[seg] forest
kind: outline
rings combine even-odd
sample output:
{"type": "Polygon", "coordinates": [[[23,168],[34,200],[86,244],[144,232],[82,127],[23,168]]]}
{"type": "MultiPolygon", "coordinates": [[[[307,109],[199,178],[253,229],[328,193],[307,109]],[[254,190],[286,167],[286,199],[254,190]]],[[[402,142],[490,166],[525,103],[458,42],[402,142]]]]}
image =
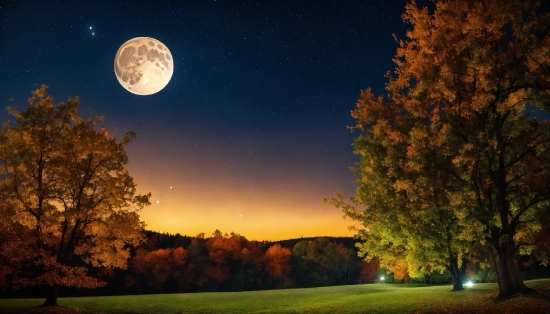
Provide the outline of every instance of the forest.
{"type": "MultiPolygon", "coordinates": [[[[243,236],[235,233],[226,233],[216,230],[209,237],[202,234],[192,236],[144,231],[144,243],[131,249],[131,255],[126,269],[108,269],[98,270],[90,267],[89,271],[106,284],[95,289],[61,288],[59,296],[81,296],[197,292],[240,291],[380,283],[451,284],[451,278],[448,272],[431,274],[420,278],[411,278],[406,270],[390,272],[380,267],[378,260],[374,259],[368,262],[359,256],[356,246],[357,240],[350,237],[325,237],[292,239],[272,242],[249,240],[243,236]]],[[[543,266],[533,256],[522,256],[520,265],[522,276],[527,279],[544,278],[550,277],[550,267],[543,266]]],[[[44,293],[44,287],[32,286],[21,289],[13,289],[8,282],[3,282],[0,296],[4,298],[41,297],[44,293]]],[[[467,268],[467,275],[475,282],[496,282],[494,270],[480,268],[479,264],[470,263],[467,268]]]]}

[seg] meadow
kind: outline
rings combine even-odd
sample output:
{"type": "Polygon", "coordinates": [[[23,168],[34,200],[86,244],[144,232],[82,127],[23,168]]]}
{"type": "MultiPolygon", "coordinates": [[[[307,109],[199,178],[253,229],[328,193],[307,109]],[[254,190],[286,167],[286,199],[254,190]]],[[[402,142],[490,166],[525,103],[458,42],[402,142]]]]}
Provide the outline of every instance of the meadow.
{"type": "Polygon", "coordinates": [[[177,313],[550,313],[550,279],[526,281],[527,286],[538,290],[527,295],[518,295],[502,300],[496,300],[498,289],[497,285],[491,283],[479,284],[460,292],[450,292],[451,286],[432,286],[385,284],[354,285],[296,289],[238,292],[142,295],[97,297],[59,298],[60,307],[51,309],[40,306],[44,299],[20,299],[0,300],[0,313],[177,313]]]}

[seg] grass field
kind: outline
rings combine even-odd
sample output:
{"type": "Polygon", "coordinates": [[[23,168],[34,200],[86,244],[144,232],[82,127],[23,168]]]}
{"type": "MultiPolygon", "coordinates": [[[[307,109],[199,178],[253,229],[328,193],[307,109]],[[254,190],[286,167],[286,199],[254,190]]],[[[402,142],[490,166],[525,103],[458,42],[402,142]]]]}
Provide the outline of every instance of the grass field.
{"type": "Polygon", "coordinates": [[[550,313],[550,279],[526,281],[527,286],[538,290],[526,295],[517,295],[505,300],[495,301],[498,289],[496,284],[479,284],[460,292],[450,292],[451,286],[422,286],[381,284],[278,290],[246,292],[170,294],[100,297],[60,298],[58,302],[61,306],[54,310],[38,306],[45,300],[41,299],[30,299],[0,300],[0,313],[550,313]]]}

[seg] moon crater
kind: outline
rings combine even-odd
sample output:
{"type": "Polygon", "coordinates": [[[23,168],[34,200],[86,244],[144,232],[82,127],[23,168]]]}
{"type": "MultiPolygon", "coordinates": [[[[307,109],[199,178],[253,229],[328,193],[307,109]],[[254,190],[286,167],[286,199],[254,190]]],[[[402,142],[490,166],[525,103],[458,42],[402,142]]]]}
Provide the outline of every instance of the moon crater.
{"type": "Polygon", "coordinates": [[[119,82],[124,88],[133,93],[139,95],[150,95],[158,92],[166,86],[172,77],[174,65],[173,64],[173,59],[170,52],[166,46],[156,39],[148,37],[137,37],[125,42],[118,50],[114,62],[114,68],[115,74],[119,82]]]}

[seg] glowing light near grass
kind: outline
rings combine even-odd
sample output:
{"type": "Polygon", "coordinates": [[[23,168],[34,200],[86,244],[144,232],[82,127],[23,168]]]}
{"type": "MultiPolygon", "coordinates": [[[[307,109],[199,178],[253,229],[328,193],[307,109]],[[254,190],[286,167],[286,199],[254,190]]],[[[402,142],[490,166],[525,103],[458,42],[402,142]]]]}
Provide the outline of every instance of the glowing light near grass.
{"type": "Polygon", "coordinates": [[[469,288],[472,287],[474,286],[472,285],[474,285],[472,281],[469,281],[464,284],[464,285],[469,288]]]}

